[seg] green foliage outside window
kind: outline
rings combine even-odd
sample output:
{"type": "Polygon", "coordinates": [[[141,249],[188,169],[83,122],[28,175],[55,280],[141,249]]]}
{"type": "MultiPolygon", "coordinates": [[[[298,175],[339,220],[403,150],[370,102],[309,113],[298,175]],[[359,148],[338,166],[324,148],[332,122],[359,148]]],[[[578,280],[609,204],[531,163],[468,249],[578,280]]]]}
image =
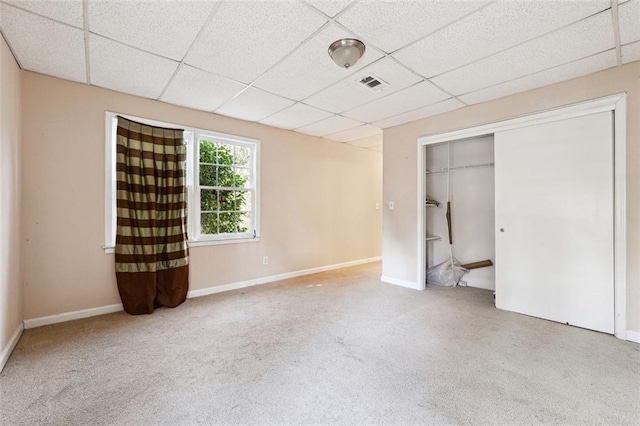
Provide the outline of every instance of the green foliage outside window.
{"type": "Polygon", "coordinates": [[[250,150],[246,147],[201,140],[200,144],[199,173],[201,213],[201,234],[246,233],[251,225],[251,195],[247,188],[250,175],[250,150]]]}

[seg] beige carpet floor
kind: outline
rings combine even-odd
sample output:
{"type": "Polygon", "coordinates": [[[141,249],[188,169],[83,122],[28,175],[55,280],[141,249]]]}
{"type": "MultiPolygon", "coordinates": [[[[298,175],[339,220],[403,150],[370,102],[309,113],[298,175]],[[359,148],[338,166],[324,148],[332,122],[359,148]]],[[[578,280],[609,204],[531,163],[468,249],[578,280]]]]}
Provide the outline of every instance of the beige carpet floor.
{"type": "Polygon", "coordinates": [[[292,424],[537,424],[638,424],[640,417],[640,354],[638,345],[607,335],[494,309],[492,292],[470,288],[430,288],[421,293],[379,282],[380,264],[371,264],[190,300],[177,309],[160,309],[152,315],[134,317],[118,313],[25,331],[0,378],[0,422],[4,425],[39,424],[63,425],[292,424]]]}

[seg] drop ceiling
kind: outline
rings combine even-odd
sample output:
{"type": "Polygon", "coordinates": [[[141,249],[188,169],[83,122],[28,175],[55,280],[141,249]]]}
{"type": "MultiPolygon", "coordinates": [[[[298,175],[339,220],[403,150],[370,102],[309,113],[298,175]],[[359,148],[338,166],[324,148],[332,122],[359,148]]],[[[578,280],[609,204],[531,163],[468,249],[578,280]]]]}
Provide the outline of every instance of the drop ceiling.
{"type": "Polygon", "coordinates": [[[209,112],[257,122],[370,149],[382,150],[382,129],[609,68],[640,59],[640,0],[514,1],[378,1],[310,0],[304,1],[260,0],[234,1],[178,0],[132,1],[116,0],[0,0],[0,31],[23,69],[209,112]],[[335,66],[326,52],[330,42],[347,37],[359,38],[367,45],[364,57],[348,71],[335,66]],[[389,84],[383,91],[373,91],[358,81],[370,75],[389,84]]]}

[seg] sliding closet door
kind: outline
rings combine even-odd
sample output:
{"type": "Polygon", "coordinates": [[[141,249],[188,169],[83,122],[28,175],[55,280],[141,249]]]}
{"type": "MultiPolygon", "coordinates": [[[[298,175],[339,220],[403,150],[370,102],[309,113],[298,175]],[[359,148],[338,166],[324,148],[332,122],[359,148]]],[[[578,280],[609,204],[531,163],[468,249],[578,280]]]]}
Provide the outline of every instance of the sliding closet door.
{"type": "Polygon", "coordinates": [[[611,111],[497,133],[495,139],[496,265],[496,307],[503,309],[608,333],[614,333],[614,254],[613,145],[613,124],[611,111]]]}

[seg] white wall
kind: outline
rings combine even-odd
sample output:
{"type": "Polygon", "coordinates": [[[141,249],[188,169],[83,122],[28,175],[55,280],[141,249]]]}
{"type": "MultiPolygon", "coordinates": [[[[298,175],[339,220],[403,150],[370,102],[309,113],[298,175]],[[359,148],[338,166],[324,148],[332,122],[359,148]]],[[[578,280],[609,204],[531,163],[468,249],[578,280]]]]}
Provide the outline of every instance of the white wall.
{"type": "MultiPolygon", "coordinates": [[[[20,198],[21,184],[20,167],[21,145],[21,72],[3,38],[0,35],[0,354],[8,355],[10,340],[21,326],[23,302],[20,268],[20,198]]],[[[0,359],[0,369],[2,369],[4,359],[0,359]]]]}
{"type": "Polygon", "coordinates": [[[253,138],[261,140],[261,242],[255,242],[190,248],[190,290],[194,290],[379,256],[381,252],[381,211],[374,206],[381,201],[382,155],[377,152],[270,127],[194,110],[28,72],[23,72],[23,166],[24,172],[23,208],[24,234],[23,253],[26,319],[120,303],[115,280],[113,255],[104,255],[104,119],[106,110],[140,117],[253,138]],[[269,265],[262,265],[262,256],[269,256],[269,265]]]}
{"type": "MultiPolygon", "coordinates": [[[[482,168],[459,169],[451,171],[451,196],[452,228],[455,258],[464,264],[488,259],[495,261],[495,242],[494,231],[495,225],[494,170],[491,166],[482,168]]],[[[425,190],[427,195],[442,203],[439,208],[427,208],[425,222],[427,234],[441,236],[441,240],[429,241],[426,245],[428,266],[439,264],[449,258],[448,234],[446,217],[447,173],[438,173],[425,176],[425,190]]],[[[451,167],[493,163],[493,136],[451,142],[451,167]]],[[[472,270],[462,278],[470,286],[494,290],[495,286],[495,277],[494,266],[472,270]]],[[[428,171],[440,170],[447,167],[447,144],[439,144],[425,147],[425,166],[428,171]]]]}

